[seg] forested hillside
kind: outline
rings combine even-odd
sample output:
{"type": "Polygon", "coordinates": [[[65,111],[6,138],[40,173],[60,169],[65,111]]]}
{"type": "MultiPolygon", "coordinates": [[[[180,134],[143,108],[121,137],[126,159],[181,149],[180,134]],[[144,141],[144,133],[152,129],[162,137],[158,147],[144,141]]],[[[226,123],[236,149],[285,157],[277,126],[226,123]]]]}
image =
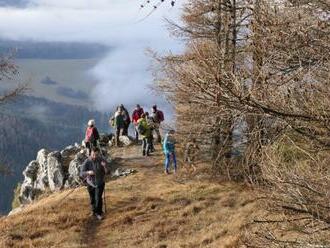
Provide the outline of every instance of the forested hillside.
{"type": "Polygon", "coordinates": [[[47,42],[25,41],[4,40],[0,40],[0,54],[6,54],[12,51],[17,59],[82,59],[97,58],[103,56],[109,49],[109,47],[102,45],[94,43],[95,44],[90,44],[74,42],[47,42]]]}
{"type": "Polygon", "coordinates": [[[82,107],[72,106],[48,101],[44,99],[24,96],[17,99],[13,102],[0,107],[0,138],[2,141],[0,144],[0,164],[5,165],[13,171],[13,175],[7,176],[0,176],[0,212],[7,212],[10,208],[14,188],[21,177],[22,170],[27,166],[28,162],[34,159],[38,150],[42,148],[53,150],[59,149],[66,145],[73,144],[82,140],[84,133],[84,129],[88,119],[94,118],[100,130],[108,131],[107,122],[107,117],[103,114],[91,111],[82,107]]]}

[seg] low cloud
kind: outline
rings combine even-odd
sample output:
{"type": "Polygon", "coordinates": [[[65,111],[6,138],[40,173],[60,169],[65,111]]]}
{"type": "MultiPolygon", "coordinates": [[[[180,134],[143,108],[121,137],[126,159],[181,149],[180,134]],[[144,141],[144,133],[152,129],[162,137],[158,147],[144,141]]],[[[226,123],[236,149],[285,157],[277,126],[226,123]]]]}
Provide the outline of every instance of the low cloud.
{"type": "Polygon", "coordinates": [[[89,73],[96,78],[97,83],[90,96],[94,101],[96,110],[108,111],[121,102],[131,106],[137,103],[148,105],[159,102],[160,105],[166,105],[164,100],[152,94],[148,87],[152,80],[151,73],[147,71],[151,60],[144,54],[145,48],[149,47],[161,52],[172,50],[179,51],[182,45],[177,41],[171,39],[165,25],[163,18],[177,19],[180,11],[180,5],[173,8],[166,1],[149,17],[143,21],[139,21],[149,14],[153,9],[152,3],[140,10],[139,2],[127,0],[35,0],[31,0],[26,8],[21,9],[7,8],[0,8],[0,33],[4,39],[24,40],[99,43],[111,46],[112,50],[105,57],[95,68],[91,69],[89,73]]]}

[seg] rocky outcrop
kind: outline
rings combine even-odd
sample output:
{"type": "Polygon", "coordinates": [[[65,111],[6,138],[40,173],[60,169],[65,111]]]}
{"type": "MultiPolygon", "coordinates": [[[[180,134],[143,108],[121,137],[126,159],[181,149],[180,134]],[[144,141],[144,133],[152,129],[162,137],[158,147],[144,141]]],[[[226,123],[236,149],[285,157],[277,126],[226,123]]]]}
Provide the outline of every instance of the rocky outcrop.
{"type": "MultiPolygon", "coordinates": [[[[23,172],[24,180],[21,186],[19,200],[21,204],[26,204],[30,203],[34,200],[41,194],[46,191],[54,192],[66,188],[75,187],[81,183],[79,176],[81,166],[87,158],[86,152],[84,147],[77,144],[73,146],[69,146],[61,151],[56,151],[50,152],[45,149],[43,149],[38,152],[36,160],[31,161],[23,172]]],[[[107,150],[102,147],[102,153],[110,164],[111,160],[107,154],[107,150]]]]}
{"type": "Polygon", "coordinates": [[[68,179],[65,186],[68,187],[72,186],[76,186],[80,184],[81,182],[80,177],[79,179],[80,167],[87,158],[87,156],[85,152],[78,152],[75,156],[73,160],[70,162],[68,170],[68,179]]]}
{"type": "Polygon", "coordinates": [[[48,175],[49,187],[51,191],[55,191],[60,189],[63,188],[65,181],[65,169],[62,162],[63,162],[61,152],[56,151],[48,154],[47,159],[47,171],[48,175]]]}

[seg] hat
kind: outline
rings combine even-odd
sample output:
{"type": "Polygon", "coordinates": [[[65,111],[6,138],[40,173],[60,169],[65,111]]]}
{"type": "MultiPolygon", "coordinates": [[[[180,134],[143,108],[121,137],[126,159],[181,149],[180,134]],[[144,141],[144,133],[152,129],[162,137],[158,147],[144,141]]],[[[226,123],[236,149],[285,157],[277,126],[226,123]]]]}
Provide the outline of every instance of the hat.
{"type": "Polygon", "coordinates": [[[88,126],[94,126],[95,125],[95,121],[96,120],[92,119],[88,121],[88,126]]]}

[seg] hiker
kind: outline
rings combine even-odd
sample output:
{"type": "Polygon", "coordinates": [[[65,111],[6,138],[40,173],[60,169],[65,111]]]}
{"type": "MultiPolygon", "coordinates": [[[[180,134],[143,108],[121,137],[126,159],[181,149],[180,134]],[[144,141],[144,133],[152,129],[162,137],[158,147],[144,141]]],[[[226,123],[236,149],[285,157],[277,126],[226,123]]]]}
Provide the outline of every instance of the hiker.
{"type": "Polygon", "coordinates": [[[150,139],[150,147],[149,151],[152,152],[156,151],[155,150],[154,145],[154,141],[153,132],[155,128],[155,124],[153,119],[149,114],[148,112],[145,112],[147,123],[149,127],[151,132],[150,139]]]}
{"type": "Polygon", "coordinates": [[[142,117],[141,116],[144,112],[143,108],[138,104],[137,104],[135,109],[134,110],[132,114],[132,120],[134,125],[135,133],[135,141],[138,142],[139,134],[138,130],[137,129],[137,124],[138,120],[142,117]]]}
{"type": "Polygon", "coordinates": [[[120,135],[122,135],[125,124],[124,123],[124,117],[122,109],[119,105],[113,117],[112,116],[109,122],[111,126],[115,128],[115,141],[116,146],[120,147],[120,143],[119,139],[120,135]]]}
{"type": "Polygon", "coordinates": [[[102,206],[103,202],[102,197],[105,185],[105,176],[107,172],[106,161],[102,159],[99,148],[93,147],[90,157],[85,160],[81,168],[82,168],[80,172],[80,177],[85,179],[87,184],[87,189],[90,197],[90,201],[92,209],[92,214],[99,220],[103,219],[103,215],[102,206]]]}
{"type": "Polygon", "coordinates": [[[131,122],[130,116],[127,110],[124,106],[125,105],[121,104],[120,107],[122,110],[123,117],[124,121],[124,125],[122,133],[122,135],[127,136],[128,136],[128,129],[131,122]]]}
{"type": "Polygon", "coordinates": [[[185,147],[184,158],[184,162],[188,165],[187,169],[188,171],[188,167],[193,169],[193,171],[196,171],[196,167],[195,164],[197,156],[198,153],[200,149],[197,143],[195,138],[194,138],[189,142],[187,143],[185,147]]]}
{"type": "Polygon", "coordinates": [[[96,127],[95,126],[95,119],[94,121],[93,119],[88,121],[88,126],[86,129],[85,137],[84,141],[88,152],[88,156],[92,155],[91,154],[91,151],[92,147],[97,147],[97,143],[99,139],[100,138],[99,133],[96,127]]]}
{"type": "Polygon", "coordinates": [[[142,138],[142,155],[145,156],[150,156],[150,147],[151,135],[151,130],[149,126],[148,125],[145,113],[143,113],[138,121],[137,129],[142,138]]]}
{"type": "Polygon", "coordinates": [[[154,121],[155,125],[155,126],[154,130],[157,136],[157,142],[160,143],[162,143],[161,142],[160,127],[161,122],[165,121],[164,120],[164,115],[162,111],[157,109],[157,105],[153,105],[152,108],[152,117],[154,121]]]}
{"type": "Polygon", "coordinates": [[[163,144],[163,149],[165,156],[165,174],[169,174],[169,167],[171,162],[173,162],[174,166],[174,173],[176,173],[177,169],[177,165],[175,147],[175,141],[174,136],[175,132],[174,130],[170,130],[165,136],[163,144]]]}

